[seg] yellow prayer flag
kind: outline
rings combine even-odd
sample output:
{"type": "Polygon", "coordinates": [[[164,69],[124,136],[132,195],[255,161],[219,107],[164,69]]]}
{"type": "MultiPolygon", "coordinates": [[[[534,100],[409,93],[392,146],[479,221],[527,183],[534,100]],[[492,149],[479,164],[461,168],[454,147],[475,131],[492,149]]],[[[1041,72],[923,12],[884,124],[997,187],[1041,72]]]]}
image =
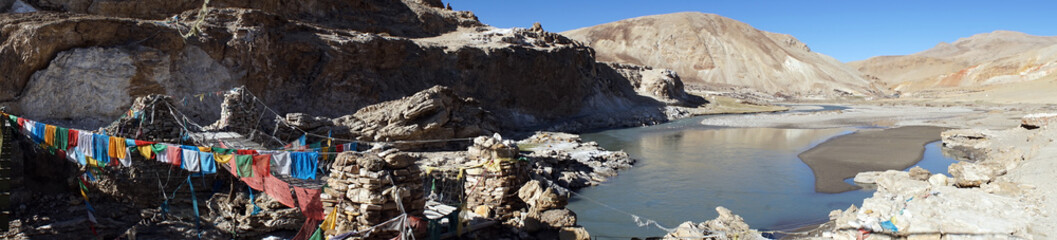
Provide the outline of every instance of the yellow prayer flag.
{"type": "Polygon", "coordinates": [[[153,157],[153,150],[151,145],[144,145],[140,146],[137,146],[137,148],[140,153],[144,158],[148,159],[152,159],[153,157]]]}
{"type": "Polygon", "coordinates": [[[321,229],[328,231],[334,229],[336,221],[336,214],[339,209],[338,208],[334,208],[326,217],[321,225],[321,229]]]}
{"type": "Polygon", "coordinates": [[[99,162],[93,158],[89,156],[85,156],[86,160],[88,166],[97,167],[99,167],[99,162]]]}
{"type": "Polygon", "coordinates": [[[45,142],[47,146],[54,146],[54,144],[55,134],[57,130],[56,126],[50,125],[45,125],[45,132],[43,137],[45,142]]]}
{"type": "Polygon", "coordinates": [[[219,154],[215,153],[214,156],[216,162],[220,164],[226,164],[231,161],[234,157],[236,155],[232,154],[219,154]]]}

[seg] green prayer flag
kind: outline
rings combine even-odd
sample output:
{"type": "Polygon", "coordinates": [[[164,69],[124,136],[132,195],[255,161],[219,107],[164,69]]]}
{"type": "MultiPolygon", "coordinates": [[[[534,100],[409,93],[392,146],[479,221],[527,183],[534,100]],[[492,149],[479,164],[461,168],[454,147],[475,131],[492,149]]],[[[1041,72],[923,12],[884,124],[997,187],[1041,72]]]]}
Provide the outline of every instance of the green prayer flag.
{"type": "Polygon", "coordinates": [[[322,240],[322,233],[321,229],[317,227],[317,228],[314,232],[309,238],[309,240],[322,240]]]}
{"type": "Polygon", "coordinates": [[[234,149],[229,149],[216,147],[212,147],[212,152],[215,154],[232,154],[236,152],[236,150],[234,149]]]}
{"type": "Polygon", "coordinates": [[[164,152],[167,148],[167,146],[163,144],[153,144],[151,147],[151,149],[155,154],[164,152]]]}
{"type": "Polygon", "coordinates": [[[253,159],[252,155],[236,155],[235,157],[237,168],[237,170],[239,177],[253,177],[252,167],[253,163],[253,159]]]}
{"type": "Polygon", "coordinates": [[[56,129],[55,142],[55,146],[59,149],[63,150],[67,150],[68,146],[68,141],[69,131],[67,128],[57,127],[56,129]]]}

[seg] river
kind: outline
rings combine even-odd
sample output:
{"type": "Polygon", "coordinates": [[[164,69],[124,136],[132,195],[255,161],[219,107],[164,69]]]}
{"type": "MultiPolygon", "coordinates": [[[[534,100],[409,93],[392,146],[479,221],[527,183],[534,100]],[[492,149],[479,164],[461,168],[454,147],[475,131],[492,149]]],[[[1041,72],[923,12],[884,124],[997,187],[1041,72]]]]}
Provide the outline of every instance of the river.
{"type": "MultiPolygon", "coordinates": [[[[863,199],[872,195],[873,190],[857,190],[834,194],[815,192],[812,170],[798,158],[798,154],[832,137],[853,132],[855,128],[806,129],[748,128],[724,128],[700,125],[704,116],[685,119],[655,126],[610,130],[581,135],[585,141],[596,141],[604,148],[614,150],[622,149],[638,160],[635,166],[599,186],[582,189],[570,202],[569,208],[577,212],[579,223],[599,239],[628,239],[632,237],[662,236],[666,232],[654,226],[639,227],[631,214],[640,217],[640,221],[653,220],[665,227],[673,228],[686,221],[701,222],[717,217],[715,207],[722,206],[743,217],[752,228],[788,230],[826,221],[829,211],[860,204],[863,199]]],[[[939,141],[927,144],[923,160],[917,164],[933,172],[946,172],[946,166],[955,161],[941,154],[939,141]]]]}

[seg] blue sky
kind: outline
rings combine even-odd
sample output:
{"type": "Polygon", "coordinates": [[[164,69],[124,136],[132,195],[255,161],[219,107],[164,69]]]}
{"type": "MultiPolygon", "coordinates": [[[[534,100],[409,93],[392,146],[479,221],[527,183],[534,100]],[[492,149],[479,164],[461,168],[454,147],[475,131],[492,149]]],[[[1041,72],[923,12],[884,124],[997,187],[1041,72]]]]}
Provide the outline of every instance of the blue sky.
{"type": "Polygon", "coordinates": [[[846,62],[865,59],[873,56],[910,54],[930,48],[941,42],[949,42],[976,34],[1002,30],[1018,31],[1034,35],[1051,36],[1057,35],[1057,1],[932,1],[928,0],[908,1],[897,0],[881,1],[750,1],[717,0],[713,1],[678,1],[670,0],[635,1],[619,0],[608,1],[554,0],[519,1],[492,0],[445,0],[456,10],[469,10],[474,12],[483,23],[499,27],[530,27],[538,20],[547,31],[558,32],[641,16],[690,11],[713,13],[744,22],[762,30],[793,35],[816,51],[846,62]]]}

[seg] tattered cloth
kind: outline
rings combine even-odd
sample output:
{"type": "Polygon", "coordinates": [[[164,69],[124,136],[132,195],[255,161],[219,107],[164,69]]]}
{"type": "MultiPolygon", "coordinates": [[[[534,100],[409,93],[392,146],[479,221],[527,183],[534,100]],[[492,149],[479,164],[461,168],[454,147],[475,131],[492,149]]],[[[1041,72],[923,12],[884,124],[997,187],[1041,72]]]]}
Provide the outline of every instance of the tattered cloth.
{"type": "Polygon", "coordinates": [[[266,176],[264,178],[265,192],[279,202],[286,206],[291,208],[295,207],[295,203],[288,184],[279,179],[274,176],[266,176]]]}

